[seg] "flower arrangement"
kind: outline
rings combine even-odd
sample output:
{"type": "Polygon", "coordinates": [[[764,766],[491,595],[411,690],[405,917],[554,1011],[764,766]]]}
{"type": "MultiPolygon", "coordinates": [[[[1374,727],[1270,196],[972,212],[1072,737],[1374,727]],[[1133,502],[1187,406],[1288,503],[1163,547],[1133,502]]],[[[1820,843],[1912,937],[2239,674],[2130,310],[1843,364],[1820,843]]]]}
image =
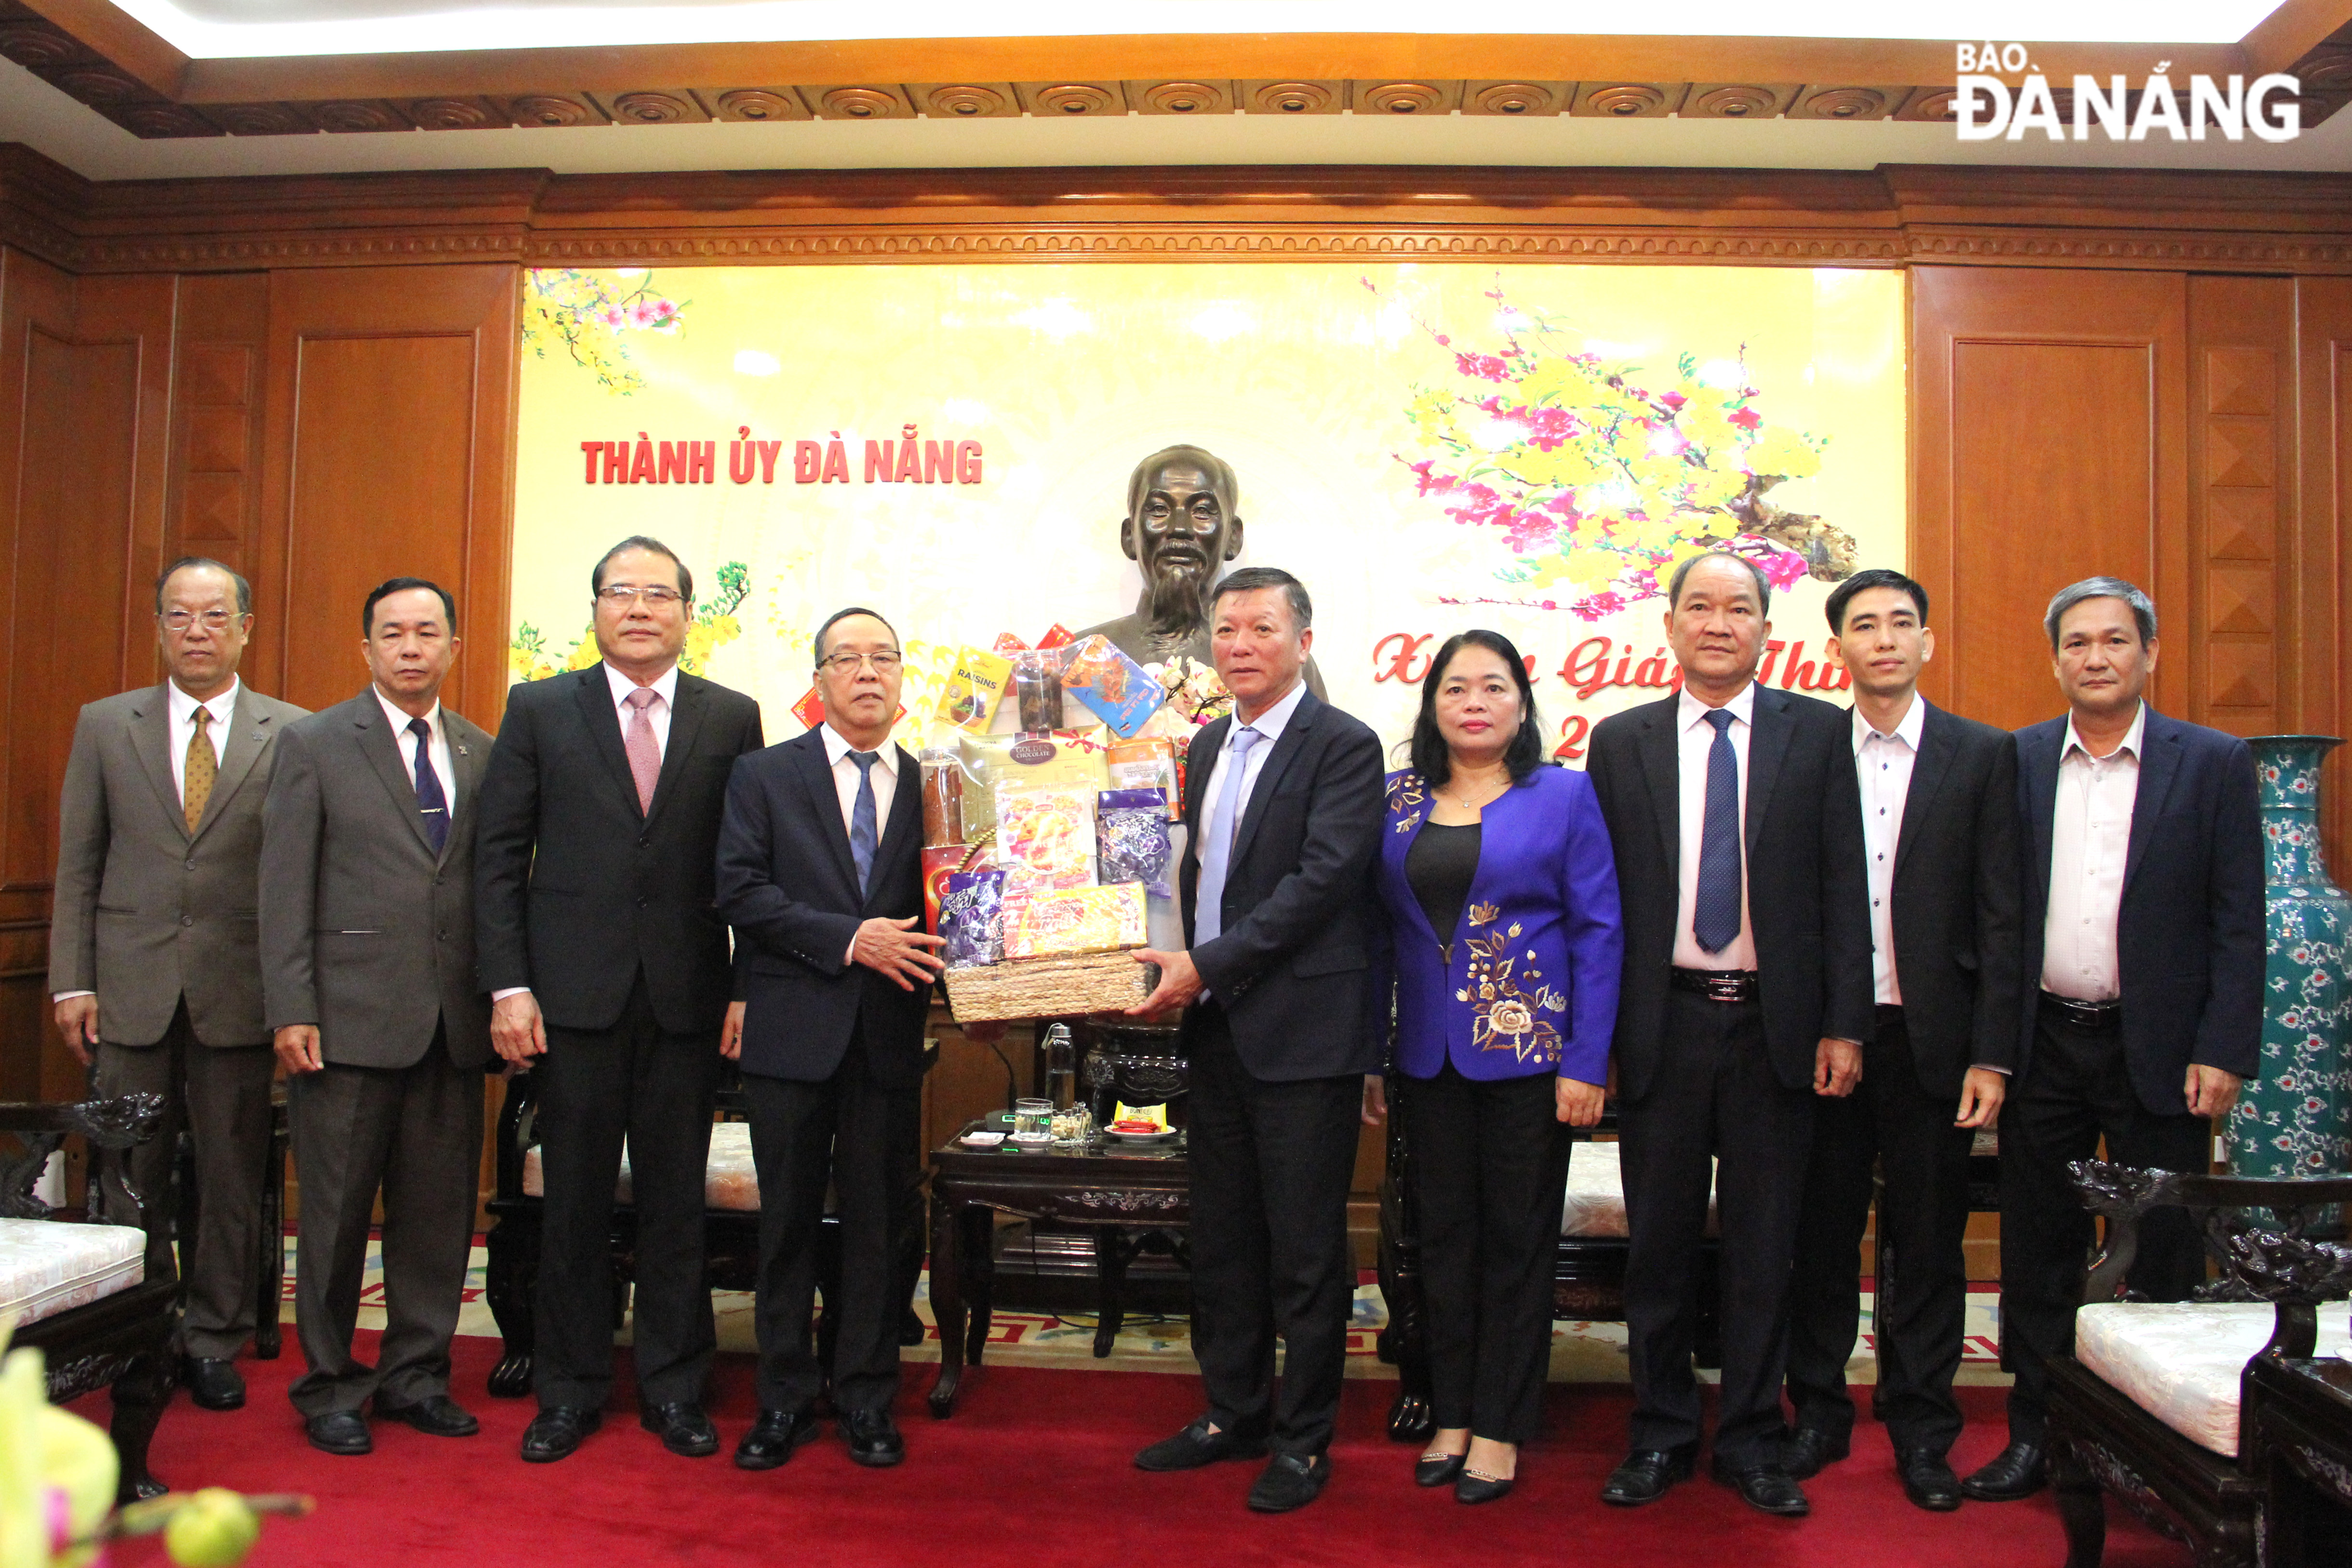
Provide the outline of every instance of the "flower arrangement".
{"type": "MultiPolygon", "coordinates": [[[[1807,578],[1840,581],[1857,567],[1853,536],[1813,517],[1781,510],[1768,497],[1778,484],[1818,474],[1828,440],[1768,420],[1742,359],[1704,366],[1686,351],[1665,378],[1650,375],[1640,364],[1571,349],[1572,334],[1544,311],[1512,305],[1499,284],[1490,291],[1502,340],[1494,353],[1467,348],[1416,319],[1425,336],[1453,357],[1454,382],[1418,390],[1405,412],[1421,441],[1421,453],[1395,455],[1415,476],[1418,495],[1444,497],[1448,515],[1465,525],[1499,529],[1515,559],[1496,575],[1524,593],[1567,584],[1570,610],[1590,622],[1659,595],[1681,559],[1725,548],[1754,559],[1777,588],[1807,578]]],[[[1553,597],[1514,600],[1545,609],[1561,607],[1553,597]]]]}
{"type": "MultiPolygon", "coordinates": [[[[716,573],[719,592],[713,600],[698,602],[688,624],[678,667],[691,674],[703,674],[713,653],[740,637],[741,628],[736,613],[749,594],[749,570],[742,561],[722,562],[716,573]]],[[[591,624],[562,652],[551,651],[545,633],[527,621],[517,627],[509,641],[509,668],[518,679],[528,682],[547,679],[558,674],[588,667],[601,658],[591,624]]]]}
{"type": "Polygon", "coordinates": [[[643,389],[643,376],[628,363],[630,357],[623,334],[635,330],[676,336],[682,329],[685,302],[668,299],[655,292],[651,272],[638,267],[595,272],[569,268],[534,268],[527,270],[520,340],[536,357],[546,358],[550,345],[560,343],[576,364],[592,371],[606,389],[624,397],[643,389]]]}

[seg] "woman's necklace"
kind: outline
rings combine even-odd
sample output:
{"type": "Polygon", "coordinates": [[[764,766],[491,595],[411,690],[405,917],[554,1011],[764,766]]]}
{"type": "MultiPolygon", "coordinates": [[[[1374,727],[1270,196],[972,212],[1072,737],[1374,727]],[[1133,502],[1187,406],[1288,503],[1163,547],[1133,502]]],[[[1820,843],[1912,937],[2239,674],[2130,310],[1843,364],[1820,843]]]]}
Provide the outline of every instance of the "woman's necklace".
{"type": "Polygon", "coordinates": [[[1475,800],[1459,792],[1458,774],[1455,779],[1449,779],[1449,789],[1438,792],[1465,812],[1475,813],[1481,812],[1484,806],[1497,799],[1508,786],[1509,781],[1507,774],[1499,787],[1489,788],[1475,800]]]}

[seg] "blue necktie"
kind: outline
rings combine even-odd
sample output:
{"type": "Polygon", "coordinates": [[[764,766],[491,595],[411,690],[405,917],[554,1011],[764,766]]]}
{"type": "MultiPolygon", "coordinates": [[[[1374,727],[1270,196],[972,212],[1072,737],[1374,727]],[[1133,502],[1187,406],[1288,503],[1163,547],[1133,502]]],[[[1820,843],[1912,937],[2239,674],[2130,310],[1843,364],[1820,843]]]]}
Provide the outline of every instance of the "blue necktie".
{"type": "Polygon", "coordinates": [[[417,738],[415,763],[415,789],[426,836],[436,858],[445,848],[449,831],[450,817],[446,795],[430,759],[431,736],[430,726],[425,718],[412,718],[406,729],[417,738]]]}
{"type": "Polygon", "coordinates": [[[852,812],[850,840],[861,898],[866,894],[878,841],[877,800],[871,778],[873,768],[879,759],[879,753],[852,751],[846,755],[860,769],[861,779],[852,812]]]}
{"type": "Polygon", "coordinates": [[[1201,856],[1201,871],[1196,886],[1194,946],[1214,939],[1222,931],[1222,900],[1241,810],[1247,754],[1264,736],[1253,727],[1244,725],[1234,730],[1216,807],[1216,815],[1201,856]]]}
{"type": "Polygon", "coordinates": [[[1741,845],[1738,757],[1727,734],[1734,716],[1725,709],[1714,709],[1705,716],[1717,733],[1709,747],[1698,875],[1694,907],[1693,931],[1700,946],[1709,954],[1718,953],[1733,942],[1741,929],[1741,845]]]}

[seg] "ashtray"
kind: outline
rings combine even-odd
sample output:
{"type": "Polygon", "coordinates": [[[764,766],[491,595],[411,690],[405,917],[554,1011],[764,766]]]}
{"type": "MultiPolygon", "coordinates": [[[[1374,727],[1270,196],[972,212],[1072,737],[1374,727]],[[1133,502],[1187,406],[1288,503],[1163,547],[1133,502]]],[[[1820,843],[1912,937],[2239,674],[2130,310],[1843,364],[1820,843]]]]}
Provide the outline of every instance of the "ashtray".
{"type": "Polygon", "coordinates": [[[1015,1145],[1026,1148],[1051,1147],[1055,1142],[1053,1135],[1046,1132],[1016,1132],[1009,1135],[1007,1141],[1015,1145]]]}
{"type": "Polygon", "coordinates": [[[1004,1142],[1007,1134],[996,1132],[976,1131],[962,1134],[957,1141],[961,1145],[976,1147],[994,1147],[1004,1142]]]}

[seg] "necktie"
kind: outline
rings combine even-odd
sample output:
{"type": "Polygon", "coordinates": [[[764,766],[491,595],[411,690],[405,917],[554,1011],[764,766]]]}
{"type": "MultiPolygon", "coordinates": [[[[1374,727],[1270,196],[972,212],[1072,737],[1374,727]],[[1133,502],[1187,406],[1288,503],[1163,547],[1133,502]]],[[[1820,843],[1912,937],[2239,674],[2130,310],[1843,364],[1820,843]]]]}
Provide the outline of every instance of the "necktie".
{"type": "Polygon", "coordinates": [[[199,705],[193,716],[194,728],[184,755],[184,810],[187,829],[194,833],[203,817],[216,778],[217,756],[206,732],[213,716],[207,707],[199,705]]]}
{"type": "Polygon", "coordinates": [[[625,738],[625,749],[642,814],[649,815],[661,768],[661,752],[651,725],[651,706],[659,700],[658,694],[647,686],[633,690],[625,699],[633,713],[625,738]]]}
{"type": "Polygon", "coordinates": [[[1738,758],[1727,734],[1733,716],[1727,710],[1715,709],[1705,716],[1717,733],[1709,747],[1698,877],[1694,906],[1693,930],[1700,946],[1709,954],[1721,952],[1738,936],[1741,925],[1741,846],[1738,758]]]}
{"type": "Polygon", "coordinates": [[[1234,730],[1215,810],[1216,814],[1201,857],[1201,871],[1196,888],[1194,946],[1212,940],[1222,933],[1222,897],[1228,874],[1229,860],[1240,817],[1247,754],[1264,736],[1252,727],[1244,726],[1234,730]]]}
{"type": "Polygon", "coordinates": [[[446,846],[450,822],[447,799],[436,771],[431,764],[431,730],[427,720],[418,717],[411,719],[406,729],[415,737],[415,783],[416,798],[427,839],[436,857],[446,846]]]}
{"type": "Polygon", "coordinates": [[[872,770],[880,758],[878,753],[852,751],[845,755],[859,768],[861,778],[851,817],[850,840],[861,898],[866,894],[878,841],[877,799],[872,782],[872,770]]]}

